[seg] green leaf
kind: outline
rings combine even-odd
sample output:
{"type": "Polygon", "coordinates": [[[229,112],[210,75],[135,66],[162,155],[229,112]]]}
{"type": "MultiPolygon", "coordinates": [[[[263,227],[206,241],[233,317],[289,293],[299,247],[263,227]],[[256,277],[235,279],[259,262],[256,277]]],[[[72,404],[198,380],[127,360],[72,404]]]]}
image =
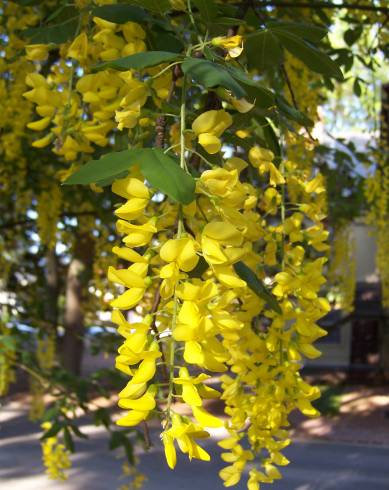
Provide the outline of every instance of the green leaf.
{"type": "Polygon", "coordinates": [[[185,74],[189,75],[197,82],[207,88],[212,88],[218,86],[224,87],[232,92],[237,98],[241,98],[245,96],[246,92],[236,80],[231,75],[227,69],[223,66],[212,62],[208,60],[192,58],[186,58],[181,66],[185,74]]]}
{"type": "MultiPolygon", "coordinates": [[[[167,12],[171,9],[170,0],[131,0],[127,3],[138,6],[146,10],[165,16],[167,12]]],[[[111,7],[111,5],[108,6],[111,7]]]]}
{"type": "Polygon", "coordinates": [[[268,148],[278,157],[282,156],[281,155],[281,150],[278,138],[269,120],[264,117],[256,116],[254,122],[256,129],[256,135],[258,132],[260,137],[264,139],[268,148]]]}
{"type": "Polygon", "coordinates": [[[343,36],[346,43],[350,47],[359,39],[363,32],[363,26],[360,24],[353,29],[349,28],[351,29],[346,30],[343,36]]]}
{"type": "Polygon", "coordinates": [[[330,78],[335,78],[339,80],[343,80],[343,75],[338,65],[325,53],[289,32],[281,31],[276,31],[273,33],[278,37],[285,49],[286,49],[293,55],[300,59],[311,70],[324,75],[330,78]]]}
{"type": "Polygon", "coordinates": [[[10,335],[0,335],[0,343],[3,350],[12,351],[16,350],[16,347],[17,343],[16,338],[10,335]]]}
{"type": "Polygon", "coordinates": [[[245,281],[250,289],[258,296],[265,300],[270,309],[282,315],[282,311],[275,296],[267,289],[257,276],[247,265],[240,261],[233,265],[235,271],[241,279],[245,281]]]}
{"type": "Polygon", "coordinates": [[[20,34],[23,38],[27,38],[30,44],[61,44],[73,38],[76,33],[79,20],[78,16],[67,20],[61,23],[42,27],[24,29],[20,34]]]}
{"type": "Polygon", "coordinates": [[[206,260],[202,257],[200,257],[198,262],[195,268],[188,273],[189,277],[192,278],[201,278],[205,271],[209,269],[209,265],[206,260]]]}
{"type": "Polygon", "coordinates": [[[28,6],[39,5],[41,2],[41,0],[13,0],[13,3],[19,4],[20,5],[24,7],[24,6],[28,6]]]}
{"type": "Polygon", "coordinates": [[[267,22],[268,27],[274,32],[284,32],[291,33],[299,37],[307,40],[313,42],[318,42],[326,36],[328,32],[326,28],[312,24],[282,21],[267,22]]]}
{"type": "Polygon", "coordinates": [[[79,184],[89,184],[94,183],[101,184],[102,181],[115,177],[122,176],[123,172],[128,172],[131,166],[138,164],[144,176],[151,185],[167,195],[174,200],[183,204],[189,204],[194,200],[195,182],[193,177],[180,168],[176,161],[167,155],[160,149],[143,148],[141,149],[131,149],[118,152],[113,152],[105,155],[99,160],[93,160],[88,162],[64,182],[66,185],[79,184]]]}
{"type": "Polygon", "coordinates": [[[93,413],[95,423],[96,425],[100,425],[102,424],[106,427],[108,428],[110,424],[110,418],[107,409],[103,408],[99,408],[93,413]]]}
{"type": "Polygon", "coordinates": [[[112,152],[104,155],[98,160],[91,160],[84,165],[67,179],[64,183],[66,185],[80,184],[85,185],[93,183],[98,183],[118,176],[129,170],[131,166],[139,163],[138,159],[143,151],[142,149],[133,149],[117,152],[112,152]]]}
{"type": "Polygon", "coordinates": [[[245,50],[247,57],[249,69],[256,69],[260,71],[281,64],[283,57],[283,50],[276,36],[269,30],[261,30],[254,33],[246,38],[245,45],[245,50]]]}
{"type": "Polygon", "coordinates": [[[340,48],[342,49],[337,49],[332,51],[332,52],[336,57],[336,61],[338,65],[343,67],[344,71],[347,72],[352,68],[354,61],[354,55],[351,49],[340,48]]]}
{"type": "Polygon", "coordinates": [[[44,415],[42,419],[43,422],[49,421],[54,418],[58,416],[60,412],[60,409],[56,406],[54,406],[45,411],[44,415]]]}
{"type": "Polygon", "coordinates": [[[217,7],[213,0],[192,0],[192,4],[197,8],[200,14],[201,19],[207,24],[208,24],[212,23],[215,18],[217,17],[218,11],[217,7]]]}
{"type": "Polygon", "coordinates": [[[280,112],[284,114],[287,118],[293,120],[299,124],[303,126],[310,126],[310,127],[314,125],[313,121],[310,119],[302,112],[290,105],[288,103],[284,97],[279,94],[276,97],[276,102],[280,112]]]}
{"type": "Polygon", "coordinates": [[[64,443],[66,448],[72,453],[74,452],[74,444],[72,436],[68,427],[66,426],[65,425],[63,433],[64,437],[64,443]]]}
{"type": "Polygon", "coordinates": [[[131,442],[126,438],[123,441],[123,445],[128,462],[132,465],[136,464],[135,463],[133,451],[133,447],[131,442]]]}
{"type": "Polygon", "coordinates": [[[245,24],[245,21],[241,19],[228,17],[216,17],[213,21],[214,23],[219,25],[234,26],[241,25],[245,24]]]}
{"type": "Polygon", "coordinates": [[[105,5],[97,7],[92,10],[92,15],[117,24],[123,24],[129,21],[138,22],[144,22],[149,19],[149,15],[142,9],[136,6],[120,4],[115,4],[113,5],[105,5]]]}
{"type": "Polygon", "coordinates": [[[151,149],[140,163],[140,167],[143,174],[152,186],[166,194],[172,199],[183,204],[190,204],[195,198],[195,181],[192,176],[187,173],[170,157],[163,153],[163,151],[158,149],[151,149]]]}
{"type": "Polygon", "coordinates": [[[174,35],[162,30],[157,28],[156,26],[152,26],[152,28],[148,30],[148,35],[147,39],[149,40],[152,50],[156,50],[167,51],[173,53],[180,53],[184,50],[184,46],[180,40],[174,35]]]}
{"type": "Polygon", "coordinates": [[[273,105],[275,100],[274,95],[271,91],[259,85],[259,81],[255,80],[250,77],[242,70],[232,66],[227,67],[227,68],[231,75],[238,81],[249,87],[247,91],[249,95],[256,99],[256,105],[260,107],[269,107],[273,105]]]}
{"type": "Polygon", "coordinates": [[[58,421],[57,421],[52,424],[51,428],[42,435],[41,440],[44,440],[48,438],[53,437],[58,434],[58,433],[63,427],[63,423],[58,421]]]}
{"type": "Polygon", "coordinates": [[[362,93],[361,85],[358,78],[355,78],[353,85],[353,90],[354,94],[358,97],[360,97],[362,93]]]}
{"type": "Polygon", "coordinates": [[[146,51],[109,61],[104,62],[94,66],[94,71],[104,70],[109,68],[121,71],[125,71],[132,69],[140,70],[146,68],[155,66],[163,63],[172,61],[178,58],[178,54],[173,52],[157,51],[146,51]]]}
{"type": "Polygon", "coordinates": [[[123,442],[126,436],[120,431],[113,431],[115,432],[111,432],[111,435],[109,443],[109,449],[112,450],[116,449],[124,444],[123,443],[123,442]]]}
{"type": "Polygon", "coordinates": [[[89,439],[89,436],[81,431],[76,425],[73,424],[69,425],[69,426],[73,433],[80,438],[87,439],[89,439]]]}

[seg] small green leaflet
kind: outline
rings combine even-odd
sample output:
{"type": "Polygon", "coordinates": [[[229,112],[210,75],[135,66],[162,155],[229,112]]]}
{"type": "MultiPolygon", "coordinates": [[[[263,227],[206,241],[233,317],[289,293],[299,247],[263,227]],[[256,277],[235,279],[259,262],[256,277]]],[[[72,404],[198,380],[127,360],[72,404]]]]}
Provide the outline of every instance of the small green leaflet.
{"type": "Polygon", "coordinates": [[[281,94],[277,95],[275,100],[280,111],[282,113],[288,118],[295,121],[299,124],[303,126],[307,126],[312,127],[314,123],[311,119],[308,118],[305,114],[294,107],[288,104],[287,100],[286,100],[281,94]]]}
{"type": "Polygon", "coordinates": [[[256,127],[256,134],[257,134],[264,139],[266,143],[268,148],[273,151],[274,154],[279,158],[281,154],[281,149],[279,144],[279,140],[274,130],[270,121],[264,117],[256,116],[254,123],[256,127]]]}
{"type": "Polygon", "coordinates": [[[363,25],[359,24],[361,25],[357,25],[354,29],[351,28],[345,31],[343,35],[345,41],[347,45],[351,47],[361,36],[363,32],[363,25]]]}
{"type": "Polygon", "coordinates": [[[62,23],[41,27],[33,28],[29,28],[22,31],[20,35],[24,38],[27,38],[30,44],[61,44],[66,42],[74,37],[78,26],[78,16],[67,20],[62,23]]]}
{"type": "Polygon", "coordinates": [[[246,92],[241,86],[233,77],[226,68],[221,65],[212,62],[208,60],[192,58],[186,58],[182,64],[182,69],[184,73],[192,77],[197,82],[207,88],[211,88],[219,86],[223,87],[231,91],[237,98],[241,98],[245,96],[246,92]]]}
{"type": "Polygon", "coordinates": [[[154,187],[166,194],[174,200],[183,204],[190,204],[195,198],[195,181],[192,176],[187,173],[170,157],[163,153],[163,151],[158,149],[150,149],[139,164],[142,172],[145,177],[150,183],[154,187]]]}
{"type": "Polygon", "coordinates": [[[150,44],[151,50],[156,50],[165,51],[173,53],[180,53],[184,50],[184,46],[180,40],[176,36],[161,29],[154,25],[148,31],[148,36],[147,38],[150,44]]]}
{"type": "Polygon", "coordinates": [[[66,449],[72,453],[74,452],[74,444],[72,436],[68,427],[69,426],[65,426],[63,430],[64,441],[66,449]]]}
{"type": "Polygon", "coordinates": [[[94,71],[104,70],[109,68],[121,71],[126,71],[130,69],[134,69],[139,70],[175,60],[179,57],[178,53],[162,51],[147,51],[138,53],[132,55],[101,63],[95,66],[94,67],[94,71]]]}
{"type": "Polygon", "coordinates": [[[193,5],[199,10],[200,16],[203,21],[207,24],[211,24],[216,17],[217,19],[218,11],[217,7],[213,0],[192,0],[193,5]]]}
{"type": "Polygon", "coordinates": [[[247,86],[247,93],[257,100],[256,105],[267,108],[274,104],[275,100],[274,95],[271,91],[261,86],[258,81],[251,78],[242,70],[233,66],[230,66],[226,68],[234,78],[238,81],[247,86]]]}
{"type": "Polygon", "coordinates": [[[168,196],[175,201],[185,204],[191,203],[195,197],[195,180],[178,165],[176,161],[164,153],[161,149],[151,148],[136,148],[107,154],[98,160],[92,160],[87,163],[65,181],[65,185],[80,184],[84,185],[94,183],[100,184],[106,180],[121,176],[134,165],[139,165],[144,176],[152,186],[168,196]]]}
{"type": "Polygon", "coordinates": [[[48,438],[53,437],[57,434],[63,429],[64,425],[62,422],[56,421],[55,421],[49,429],[42,435],[41,440],[44,440],[48,438]]]}
{"type": "Polygon", "coordinates": [[[286,49],[293,55],[300,59],[311,70],[324,75],[330,78],[335,78],[339,80],[343,80],[343,75],[338,65],[325,53],[321,51],[314,46],[306,42],[302,39],[291,33],[286,31],[276,30],[274,33],[280,41],[285,49],[286,49]]]}
{"type": "Polygon", "coordinates": [[[284,32],[291,33],[299,37],[315,43],[320,41],[327,35],[328,31],[326,28],[311,24],[303,23],[280,21],[272,21],[267,23],[267,27],[271,29],[271,31],[275,32],[279,31],[284,32]]]}
{"type": "Polygon", "coordinates": [[[255,273],[245,264],[240,261],[233,265],[235,271],[241,279],[245,281],[250,289],[261,298],[265,300],[268,306],[274,311],[282,315],[282,311],[275,296],[271,293],[268,290],[259,279],[255,273]]]}
{"type": "MultiPolygon", "coordinates": [[[[165,16],[168,11],[171,10],[171,5],[169,0],[131,0],[127,3],[141,7],[146,10],[157,13],[160,15],[165,16]]],[[[107,6],[112,8],[112,5],[107,6]]]]}
{"type": "Polygon", "coordinates": [[[112,5],[105,5],[97,7],[92,10],[92,15],[117,24],[124,24],[129,21],[138,22],[144,22],[149,19],[149,15],[142,9],[136,6],[118,4],[112,5]]]}
{"type": "Polygon", "coordinates": [[[216,17],[213,21],[214,23],[219,25],[234,26],[245,24],[245,21],[241,19],[226,17],[216,17]]]}
{"type": "Polygon", "coordinates": [[[41,4],[41,0],[13,0],[13,2],[22,6],[28,6],[39,5],[40,2],[41,4]]]}
{"type": "Polygon", "coordinates": [[[280,65],[283,59],[283,51],[279,41],[275,35],[269,30],[264,30],[260,31],[257,31],[247,36],[246,35],[245,50],[248,62],[249,69],[257,69],[261,71],[270,67],[280,65]]]}

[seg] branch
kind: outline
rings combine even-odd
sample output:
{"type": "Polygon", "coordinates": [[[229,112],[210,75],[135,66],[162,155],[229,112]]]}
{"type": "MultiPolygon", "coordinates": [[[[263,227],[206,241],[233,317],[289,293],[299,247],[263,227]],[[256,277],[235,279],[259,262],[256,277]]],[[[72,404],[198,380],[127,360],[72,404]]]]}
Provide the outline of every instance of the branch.
{"type": "Polygon", "coordinates": [[[346,3],[336,4],[324,2],[323,1],[319,2],[300,2],[298,1],[291,3],[287,1],[280,1],[276,0],[264,1],[260,0],[256,2],[256,7],[279,7],[302,8],[306,8],[319,9],[323,8],[332,9],[343,9],[354,10],[371,11],[378,12],[389,13],[389,7],[384,7],[369,5],[361,5],[353,3],[346,3]]]}
{"type": "MultiPolygon", "coordinates": [[[[293,89],[291,82],[284,64],[281,65],[281,70],[291,96],[292,101],[294,106],[296,110],[299,110],[296,98],[293,89]]],[[[308,127],[304,125],[305,126],[303,126],[308,135],[311,140],[311,141],[315,142],[315,140],[310,131],[308,127]]]]}
{"type": "Polygon", "coordinates": [[[0,225],[0,229],[4,229],[13,228],[19,226],[27,226],[31,225],[35,223],[35,220],[29,219],[23,219],[25,220],[15,221],[11,221],[1,224],[0,225]]]}

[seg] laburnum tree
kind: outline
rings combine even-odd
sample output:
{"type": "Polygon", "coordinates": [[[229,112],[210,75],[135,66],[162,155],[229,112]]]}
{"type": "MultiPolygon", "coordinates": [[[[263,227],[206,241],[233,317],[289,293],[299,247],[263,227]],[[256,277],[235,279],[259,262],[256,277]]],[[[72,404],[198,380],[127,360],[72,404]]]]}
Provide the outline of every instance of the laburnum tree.
{"type": "Polygon", "coordinates": [[[363,152],[345,139],[333,146],[318,139],[314,129],[322,121],[321,108],[337,93],[351,89],[372,120],[380,116],[379,104],[369,96],[370,79],[376,80],[388,52],[388,7],[385,0],[313,1],[212,0],[68,1],[3,0],[0,9],[1,118],[0,167],[1,251],[0,392],[5,396],[12,381],[28,379],[31,393],[30,418],[42,421],[42,459],[51,478],[65,479],[76,437],[86,437],[75,424],[81,410],[109,432],[111,449],[123,448],[126,456],[125,472],[129,480],[122,488],[141,487],[144,477],[135,470],[133,444],[149,443],[148,421],[157,421],[168,466],[174,470],[177,451],[208,462],[211,458],[200,442],[209,437],[208,428],[224,427],[226,436],[219,442],[226,465],[219,474],[225,486],[234,486],[244,477],[250,490],[282,478],[278,468],[290,463],[281,451],[290,444],[288,414],[297,409],[310,418],[319,414],[312,402],[320,396],[320,390],[304,381],[300,372],[305,360],[321,355],[314,342],[327,333],[317,322],[335,306],[352,311],[356,273],[349,224],[363,214],[376,230],[384,306],[389,306],[388,220],[389,186],[387,107],[382,108],[381,129],[372,127],[371,140],[363,152]],[[113,353],[118,346],[115,366],[83,375],[81,368],[85,348],[94,354],[113,353]],[[94,400],[99,397],[111,398],[118,393],[120,415],[94,400]],[[225,414],[221,417],[210,413],[206,401],[221,398],[225,414]],[[111,309],[111,321],[104,320],[111,309]]]}

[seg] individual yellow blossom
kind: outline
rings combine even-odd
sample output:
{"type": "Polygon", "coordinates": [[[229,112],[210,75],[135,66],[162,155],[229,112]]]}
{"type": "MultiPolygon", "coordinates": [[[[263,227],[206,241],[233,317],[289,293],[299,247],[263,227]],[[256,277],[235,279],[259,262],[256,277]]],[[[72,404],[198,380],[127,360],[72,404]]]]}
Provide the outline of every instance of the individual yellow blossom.
{"type": "Polygon", "coordinates": [[[230,114],[223,110],[212,110],[203,113],[196,118],[192,124],[192,128],[198,139],[200,145],[210,154],[214,154],[220,151],[221,147],[221,142],[220,137],[225,130],[232,124],[232,118],[230,114]]]}
{"type": "Polygon", "coordinates": [[[199,257],[196,253],[196,249],[198,249],[196,242],[190,237],[184,237],[179,239],[169,240],[163,244],[160,250],[160,257],[166,262],[176,262],[180,270],[187,272],[191,271],[198,264],[199,257]]]}
{"type": "Polygon", "coordinates": [[[230,57],[233,58],[239,57],[243,50],[243,38],[239,34],[234,36],[226,37],[217,37],[212,39],[212,44],[215,46],[221,47],[227,50],[230,57]]]}
{"type": "Polygon", "coordinates": [[[262,174],[269,172],[269,182],[271,186],[275,186],[286,183],[284,177],[277,168],[272,161],[274,158],[274,154],[269,150],[262,148],[256,146],[250,149],[249,154],[249,159],[251,164],[258,169],[259,173],[262,174]]]}
{"type": "Polygon", "coordinates": [[[32,45],[28,45],[25,47],[26,53],[26,58],[32,61],[43,61],[47,60],[49,52],[49,46],[45,44],[34,44],[32,45]]]}
{"type": "Polygon", "coordinates": [[[81,32],[73,41],[69,47],[67,52],[67,56],[76,60],[82,63],[86,61],[88,54],[88,40],[86,32],[81,32]]]}
{"type": "Polygon", "coordinates": [[[216,265],[227,264],[237,262],[245,252],[241,247],[243,240],[243,236],[236,227],[226,222],[213,222],[208,224],[203,228],[201,244],[204,257],[208,263],[216,265]]]}

